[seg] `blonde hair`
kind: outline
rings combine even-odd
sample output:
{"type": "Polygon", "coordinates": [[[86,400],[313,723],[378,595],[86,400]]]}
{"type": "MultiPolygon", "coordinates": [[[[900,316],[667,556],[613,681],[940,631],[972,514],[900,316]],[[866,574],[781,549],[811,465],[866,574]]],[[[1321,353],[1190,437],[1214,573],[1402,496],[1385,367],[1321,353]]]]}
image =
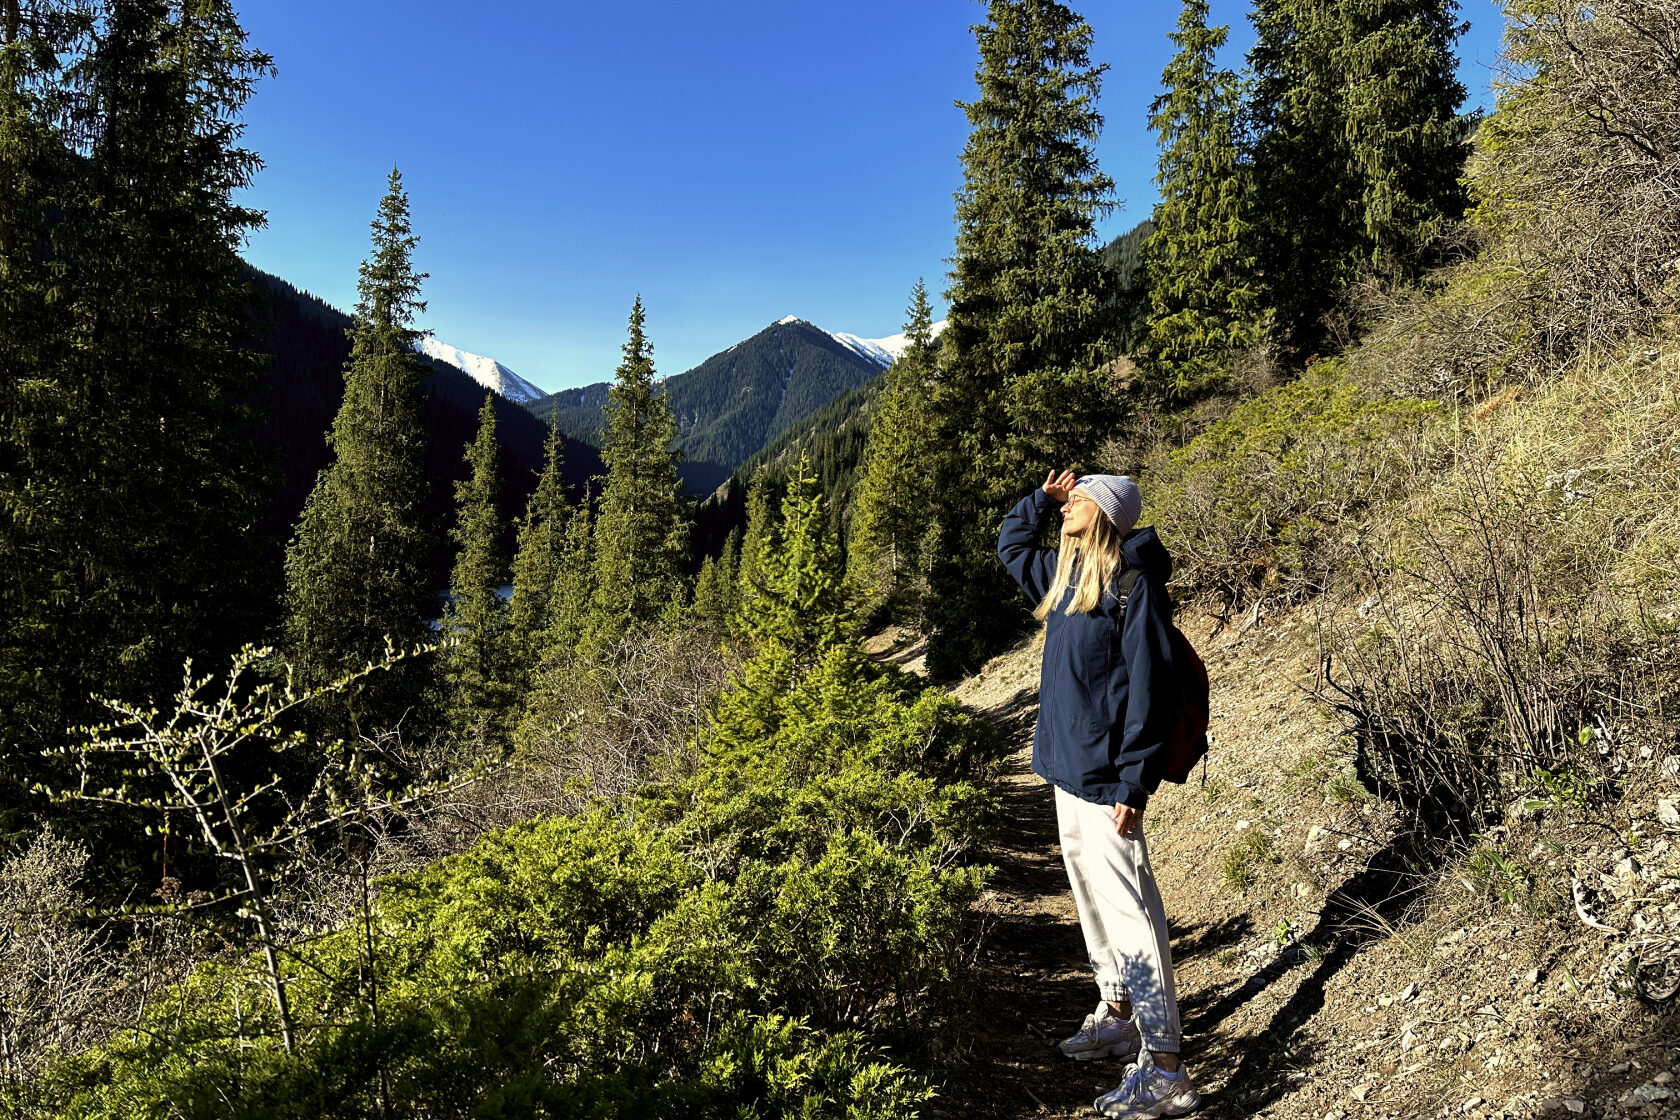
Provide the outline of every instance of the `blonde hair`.
{"type": "Polygon", "coordinates": [[[1124,561],[1121,549],[1124,537],[1104,512],[1098,506],[1085,532],[1079,537],[1062,536],[1054,578],[1044,598],[1034,611],[1034,617],[1042,622],[1062,599],[1071,584],[1076,588],[1065,613],[1087,613],[1098,606],[1124,561]]]}

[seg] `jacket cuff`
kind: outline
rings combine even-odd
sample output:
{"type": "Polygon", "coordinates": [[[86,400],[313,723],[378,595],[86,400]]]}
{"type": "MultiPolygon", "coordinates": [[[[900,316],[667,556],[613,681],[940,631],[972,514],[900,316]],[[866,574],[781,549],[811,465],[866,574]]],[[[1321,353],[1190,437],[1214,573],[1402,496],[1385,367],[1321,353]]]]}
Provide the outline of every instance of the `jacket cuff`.
{"type": "Polygon", "coordinates": [[[1121,783],[1119,789],[1119,802],[1131,808],[1141,811],[1145,810],[1150,796],[1140,788],[1129,783],[1121,783]]]}

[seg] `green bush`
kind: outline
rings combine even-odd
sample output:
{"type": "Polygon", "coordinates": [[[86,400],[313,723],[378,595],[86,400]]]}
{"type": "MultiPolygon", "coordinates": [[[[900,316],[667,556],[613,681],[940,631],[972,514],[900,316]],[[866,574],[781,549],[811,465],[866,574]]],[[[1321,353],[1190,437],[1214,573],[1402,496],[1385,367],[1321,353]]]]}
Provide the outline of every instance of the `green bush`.
{"type": "Polygon", "coordinates": [[[986,874],[959,859],[996,813],[980,784],[1000,757],[998,739],[945,696],[868,662],[854,642],[839,642],[799,681],[767,650],[722,701],[688,771],[577,816],[524,821],[428,868],[387,879],[365,920],[296,948],[286,966],[300,1041],[288,1055],[249,961],[205,964],[131,1030],[57,1067],[44,1087],[47,1113],[80,1118],[441,1116],[488,1117],[910,1117],[932,1093],[904,1064],[954,1016],[971,931],[967,915],[986,874]]]}
{"type": "Polygon", "coordinates": [[[1405,492],[1414,480],[1425,448],[1438,425],[1438,405],[1423,400],[1376,400],[1350,378],[1344,361],[1318,361],[1297,380],[1272,389],[1238,406],[1231,414],[1148,470],[1144,480],[1145,518],[1157,525],[1179,562],[1179,576],[1195,593],[1218,594],[1237,604],[1274,591],[1295,597],[1318,590],[1340,554],[1336,544],[1354,532],[1372,507],[1405,492]]]}

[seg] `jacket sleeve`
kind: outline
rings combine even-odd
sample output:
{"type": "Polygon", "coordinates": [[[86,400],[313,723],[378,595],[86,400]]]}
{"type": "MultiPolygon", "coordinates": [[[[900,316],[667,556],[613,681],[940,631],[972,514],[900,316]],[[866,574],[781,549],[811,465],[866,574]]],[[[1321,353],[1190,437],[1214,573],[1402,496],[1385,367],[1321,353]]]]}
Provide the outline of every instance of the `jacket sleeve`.
{"type": "Polygon", "coordinates": [[[1043,599],[1053,579],[1057,557],[1056,550],[1039,547],[1038,538],[1055,503],[1041,487],[1024,498],[1006,515],[999,533],[998,555],[1011,575],[1036,605],[1043,599]]]}
{"type": "Polygon", "coordinates": [[[1141,811],[1160,782],[1159,760],[1172,726],[1175,669],[1171,661],[1171,600],[1158,574],[1146,572],[1133,586],[1122,625],[1121,653],[1127,665],[1128,679],[1126,708],[1114,762],[1123,789],[1120,801],[1141,811]]]}

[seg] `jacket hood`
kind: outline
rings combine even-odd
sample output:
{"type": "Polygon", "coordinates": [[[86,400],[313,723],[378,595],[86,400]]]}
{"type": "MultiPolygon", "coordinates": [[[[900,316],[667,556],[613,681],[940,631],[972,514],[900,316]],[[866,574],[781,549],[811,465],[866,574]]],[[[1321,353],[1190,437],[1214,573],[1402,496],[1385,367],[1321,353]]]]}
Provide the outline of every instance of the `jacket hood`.
{"type": "Polygon", "coordinates": [[[1173,568],[1173,559],[1159,539],[1154,527],[1150,526],[1137,529],[1127,535],[1122,544],[1121,551],[1127,565],[1158,573],[1163,581],[1170,579],[1173,568]]]}

